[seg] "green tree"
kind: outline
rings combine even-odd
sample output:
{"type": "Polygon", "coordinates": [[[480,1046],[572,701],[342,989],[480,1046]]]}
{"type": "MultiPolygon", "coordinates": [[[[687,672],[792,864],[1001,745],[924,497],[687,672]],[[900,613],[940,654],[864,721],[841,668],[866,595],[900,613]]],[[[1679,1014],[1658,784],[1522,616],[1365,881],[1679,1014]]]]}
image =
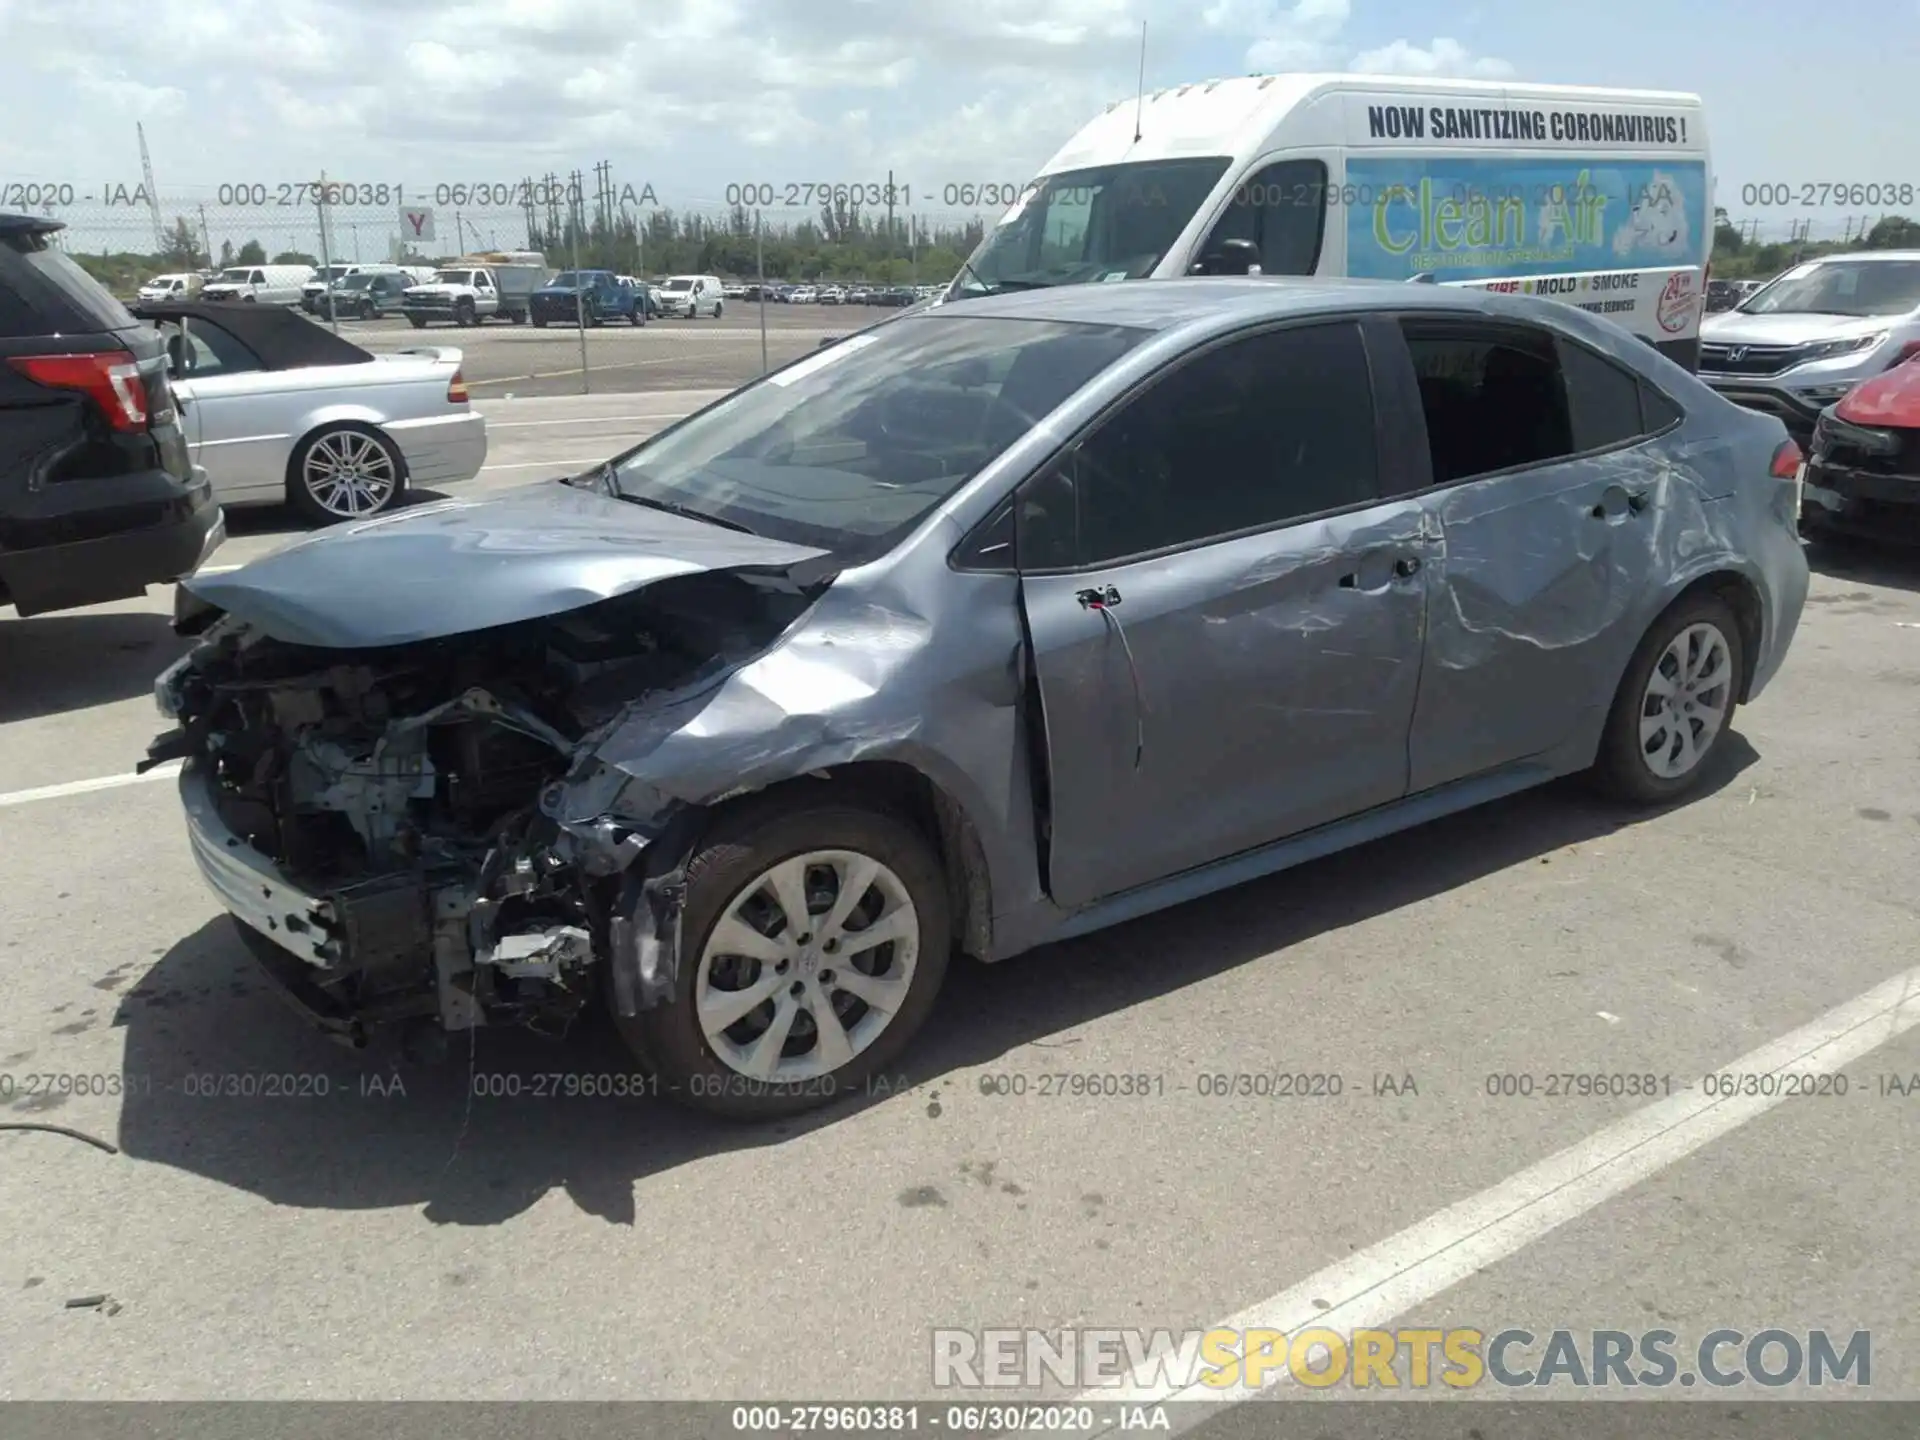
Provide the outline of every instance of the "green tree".
{"type": "Polygon", "coordinates": [[[236,265],[258,265],[267,263],[266,251],[261,243],[256,239],[250,239],[240,247],[235,260],[236,265]]]}
{"type": "Polygon", "coordinates": [[[187,218],[182,216],[177,218],[167,235],[167,239],[162,258],[170,264],[183,269],[195,269],[208,262],[200,247],[199,239],[187,218]]]}
{"type": "Polygon", "coordinates": [[[230,239],[222,239],[218,265],[220,269],[226,269],[235,264],[235,254],[233,245],[230,239]]]}
{"type": "Polygon", "coordinates": [[[1891,249],[1920,248],[1920,223],[1911,218],[1902,216],[1884,216],[1868,231],[1865,241],[1866,248],[1874,249],[1891,249]]]}
{"type": "Polygon", "coordinates": [[[273,255],[272,264],[301,264],[317,267],[320,263],[317,257],[300,251],[290,250],[273,255]]]}

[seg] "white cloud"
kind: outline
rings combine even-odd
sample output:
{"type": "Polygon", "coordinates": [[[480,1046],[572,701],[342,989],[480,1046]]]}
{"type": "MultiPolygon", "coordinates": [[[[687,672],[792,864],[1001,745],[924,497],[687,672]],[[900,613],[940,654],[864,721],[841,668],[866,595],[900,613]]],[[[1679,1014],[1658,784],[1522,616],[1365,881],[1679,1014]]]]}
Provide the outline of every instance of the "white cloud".
{"type": "Polygon", "coordinates": [[[1500,79],[1514,75],[1514,67],[1504,59],[1474,55],[1458,41],[1445,37],[1437,37],[1424,49],[1403,38],[1383,47],[1363,52],[1353,58],[1350,68],[1361,73],[1457,78],[1500,79]]]}

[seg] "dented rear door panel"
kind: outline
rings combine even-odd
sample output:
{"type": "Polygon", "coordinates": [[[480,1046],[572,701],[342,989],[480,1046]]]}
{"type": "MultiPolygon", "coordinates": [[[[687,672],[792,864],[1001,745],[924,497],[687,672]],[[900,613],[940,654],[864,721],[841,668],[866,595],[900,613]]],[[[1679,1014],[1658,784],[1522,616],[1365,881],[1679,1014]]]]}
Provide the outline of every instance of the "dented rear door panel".
{"type": "Polygon", "coordinates": [[[1411,786],[1416,792],[1556,749],[1597,724],[1645,622],[1644,597],[1660,586],[1660,536],[1700,512],[1699,488],[1661,459],[1658,440],[1607,454],[1558,462],[1438,488],[1423,496],[1441,545],[1431,580],[1426,651],[1410,746],[1411,786]]]}

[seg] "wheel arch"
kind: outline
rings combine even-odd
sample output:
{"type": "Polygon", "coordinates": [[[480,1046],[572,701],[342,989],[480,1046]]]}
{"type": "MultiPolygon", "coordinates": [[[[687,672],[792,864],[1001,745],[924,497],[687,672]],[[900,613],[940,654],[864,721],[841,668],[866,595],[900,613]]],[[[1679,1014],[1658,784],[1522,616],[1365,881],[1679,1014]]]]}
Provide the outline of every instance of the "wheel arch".
{"type": "Polygon", "coordinates": [[[876,759],[849,762],[789,778],[707,808],[702,818],[702,829],[724,815],[813,803],[850,803],[876,809],[907,822],[935,848],[946,879],[954,945],[964,953],[978,959],[992,958],[993,914],[991,873],[980,833],[964,805],[946,788],[922,770],[902,760],[876,759]]]}
{"type": "Polygon", "coordinates": [[[1749,700],[1761,650],[1766,638],[1767,616],[1762,592],[1753,577],[1734,565],[1722,562],[1683,580],[1649,625],[1677,605],[1702,593],[1718,595],[1733,611],[1740,630],[1741,650],[1741,673],[1736,698],[1742,705],[1749,700]]]}

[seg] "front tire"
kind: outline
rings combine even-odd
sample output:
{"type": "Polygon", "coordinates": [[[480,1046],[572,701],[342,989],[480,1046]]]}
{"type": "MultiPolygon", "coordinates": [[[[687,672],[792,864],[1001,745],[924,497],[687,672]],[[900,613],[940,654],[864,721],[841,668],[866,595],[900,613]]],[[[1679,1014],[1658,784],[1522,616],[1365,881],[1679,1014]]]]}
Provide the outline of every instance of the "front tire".
{"type": "Polygon", "coordinates": [[[1709,761],[1730,728],[1745,670],[1742,634],[1733,608],[1717,594],[1703,592],[1678,600],[1650,626],[1628,666],[1609,714],[1591,778],[1608,797],[1639,805],[1671,804],[1699,788],[1710,768],[1709,761]]]}
{"type": "Polygon", "coordinates": [[[917,830],[892,814],[841,803],[752,805],[723,820],[701,841],[687,867],[678,972],[671,1000],[631,1017],[614,1016],[623,1037],[666,1094],[693,1108],[733,1119],[768,1119],[813,1109],[850,1093],[895,1062],[932,1010],[952,947],[947,886],[937,852],[917,830]]]}
{"type": "Polygon", "coordinates": [[[326,427],[301,441],[290,458],[287,485],[289,503],[304,519],[319,525],[367,518],[393,508],[406,490],[403,459],[393,442],[377,431],[350,426],[326,427]]]}
{"type": "Polygon", "coordinates": [[[716,301],[713,310],[713,317],[716,321],[721,318],[723,309],[722,302],[716,301]]]}
{"type": "Polygon", "coordinates": [[[471,301],[464,300],[456,305],[454,313],[456,325],[461,328],[470,328],[475,324],[476,316],[476,311],[471,301]]]}
{"type": "Polygon", "coordinates": [[[411,327],[417,330],[425,328],[427,323],[425,319],[421,317],[409,315],[407,318],[411,327]]]}

